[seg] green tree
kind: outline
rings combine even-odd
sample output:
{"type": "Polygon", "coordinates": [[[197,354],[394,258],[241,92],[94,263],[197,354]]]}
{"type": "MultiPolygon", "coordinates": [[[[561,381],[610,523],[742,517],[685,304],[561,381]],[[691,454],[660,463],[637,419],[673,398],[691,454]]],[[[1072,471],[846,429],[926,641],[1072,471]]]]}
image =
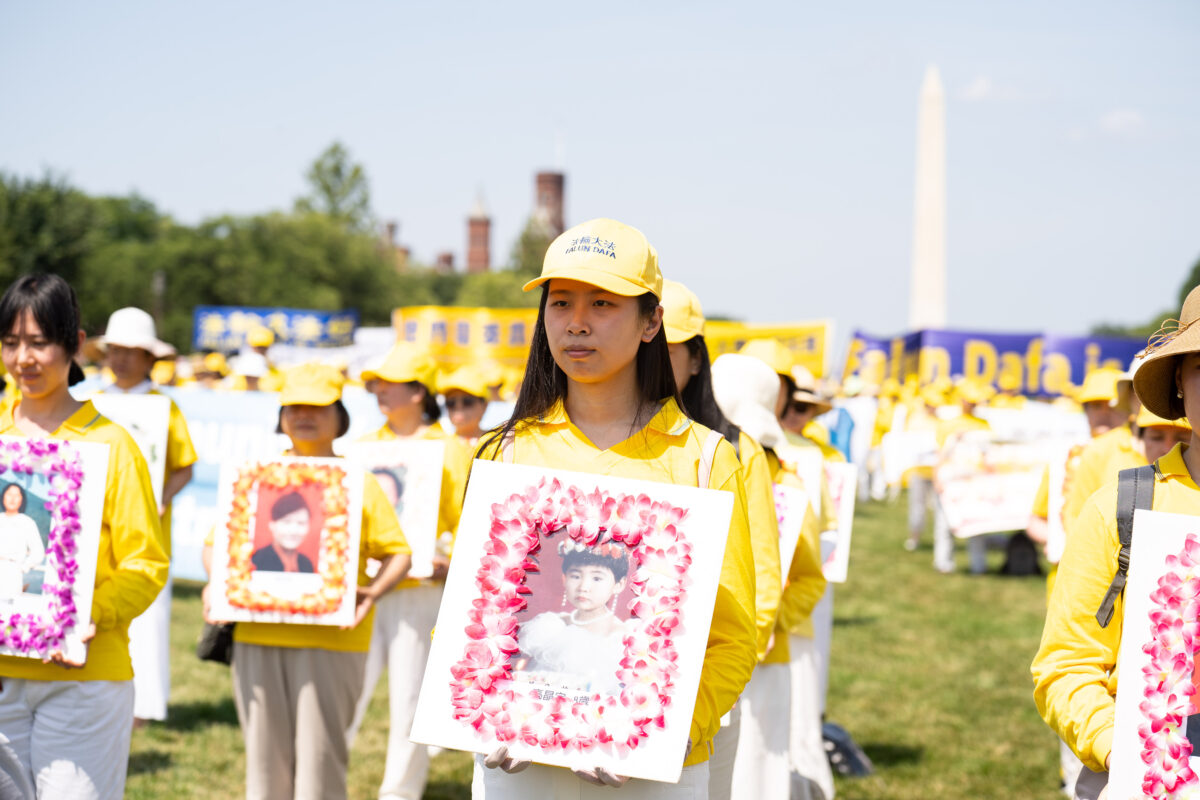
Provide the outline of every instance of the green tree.
{"type": "Polygon", "coordinates": [[[313,163],[306,174],[311,193],[298,199],[295,204],[297,212],[323,214],[352,228],[365,231],[370,229],[372,225],[368,180],[361,164],[352,163],[347,149],[339,142],[334,141],[313,163]]]}
{"type": "Polygon", "coordinates": [[[471,307],[520,308],[536,307],[539,299],[539,292],[523,292],[522,287],[527,279],[511,270],[505,270],[469,274],[464,277],[461,288],[454,300],[454,305],[471,307]]]}
{"type": "Polygon", "coordinates": [[[31,272],[56,272],[69,281],[74,281],[88,255],[94,248],[99,238],[96,203],[85,194],[70,186],[62,179],[47,173],[43,178],[35,180],[0,174],[0,279],[5,285],[20,275],[31,272]]]}
{"type": "Polygon", "coordinates": [[[553,239],[536,220],[530,218],[510,251],[509,268],[519,276],[527,280],[540,275],[546,252],[553,239]]]}

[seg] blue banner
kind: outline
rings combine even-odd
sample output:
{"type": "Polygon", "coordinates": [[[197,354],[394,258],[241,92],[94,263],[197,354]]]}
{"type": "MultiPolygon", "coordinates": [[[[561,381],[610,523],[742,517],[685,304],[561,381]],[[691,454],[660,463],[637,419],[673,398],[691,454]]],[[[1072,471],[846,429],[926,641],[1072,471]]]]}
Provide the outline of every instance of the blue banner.
{"type": "Polygon", "coordinates": [[[277,343],[309,347],[342,347],[352,345],[359,319],[357,310],[335,311],[319,311],[298,309],[219,306],[196,306],[194,314],[193,347],[198,350],[235,351],[244,346],[246,335],[255,328],[264,326],[274,331],[277,343]]]}
{"type": "Polygon", "coordinates": [[[971,379],[992,385],[998,390],[1033,396],[1057,396],[1082,383],[1088,372],[1101,367],[1127,368],[1134,355],[1146,345],[1142,339],[1027,333],[1005,334],[942,330],[923,330],[890,339],[855,331],[847,356],[844,374],[858,376],[869,384],[878,385],[885,377],[897,379],[917,378],[922,385],[945,379],[971,379]]]}

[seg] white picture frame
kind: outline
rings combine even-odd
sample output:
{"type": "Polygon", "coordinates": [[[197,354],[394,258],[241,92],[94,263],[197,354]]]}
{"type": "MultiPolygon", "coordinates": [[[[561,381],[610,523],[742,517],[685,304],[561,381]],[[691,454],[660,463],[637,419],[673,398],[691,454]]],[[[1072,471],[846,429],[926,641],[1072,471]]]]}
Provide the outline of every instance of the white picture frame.
{"type": "Polygon", "coordinates": [[[89,397],[101,414],[126,430],[137,445],[148,466],[155,497],[160,510],[163,504],[163,494],[166,475],[170,417],[170,399],[163,395],[145,394],[101,393],[89,397]]]}
{"type": "Polygon", "coordinates": [[[475,460],[410,739],[416,742],[478,753],[493,752],[506,725],[517,724],[526,735],[505,742],[511,756],[556,766],[582,768],[607,767],[619,775],[675,783],[681,773],[734,502],[731,493],[670,484],[475,460]],[[608,602],[618,610],[585,620],[598,612],[594,602],[570,589],[573,551],[581,547],[622,564],[620,533],[636,531],[640,538],[625,551],[637,551],[640,566],[630,566],[625,587],[618,589],[617,566],[609,569],[608,602]],[[643,664],[635,669],[671,671],[669,698],[648,689],[622,663],[643,664]],[[650,568],[691,559],[685,571],[650,568]],[[612,630],[602,635],[586,631],[599,619],[612,630]],[[527,570],[529,549],[541,560],[538,571],[527,570]],[[578,665],[540,669],[556,659],[578,665]],[[524,608],[515,611],[506,604],[529,597],[524,608]],[[555,705],[568,713],[556,722],[551,717],[555,705]],[[537,527],[568,523],[546,533],[537,527]]]}
{"type": "Polygon", "coordinates": [[[363,474],[359,466],[343,458],[282,458],[223,465],[219,490],[222,523],[214,529],[210,597],[212,616],[215,620],[345,626],[354,623],[363,501],[363,474]]]}

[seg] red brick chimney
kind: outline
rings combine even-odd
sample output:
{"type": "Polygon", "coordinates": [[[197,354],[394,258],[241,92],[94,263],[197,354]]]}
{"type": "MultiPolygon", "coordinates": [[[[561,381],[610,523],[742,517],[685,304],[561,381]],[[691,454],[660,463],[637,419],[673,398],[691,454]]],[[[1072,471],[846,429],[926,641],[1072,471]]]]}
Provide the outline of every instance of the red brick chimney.
{"type": "Polygon", "coordinates": [[[535,216],[544,222],[551,236],[556,237],[565,230],[564,215],[564,192],[565,174],[560,172],[544,171],[536,174],[535,191],[535,216]]]}
{"type": "Polygon", "coordinates": [[[466,261],[467,273],[474,273],[487,271],[490,267],[490,218],[480,194],[468,219],[468,241],[466,261]]]}

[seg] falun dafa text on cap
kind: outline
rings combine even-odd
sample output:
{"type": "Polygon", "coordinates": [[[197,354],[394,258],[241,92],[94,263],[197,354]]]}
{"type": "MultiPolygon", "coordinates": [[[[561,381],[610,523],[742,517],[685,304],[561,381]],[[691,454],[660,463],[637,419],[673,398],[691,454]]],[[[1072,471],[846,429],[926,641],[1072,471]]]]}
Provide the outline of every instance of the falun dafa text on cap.
{"type": "Polygon", "coordinates": [[[301,365],[288,369],[284,375],[280,398],[281,406],[297,405],[328,406],[341,399],[344,378],[338,369],[330,365],[311,363],[301,365]]]}
{"type": "Polygon", "coordinates": [[[705,329],[705,319],[701,305],[697,296],[683,284],[669,279],[663,279],[661,303],[664,309],[663,324],[668,344],[676,344],[686,342],[697,336],[703,336],[705,329]]]}
{"type": "Polygon", "coordinates": [[[641,231],[612,219],[598,218],[573,226],[557,237],[548,248],[539,277],[526,283],[522,289],[529,291],[553,279],[576,280],[618,295],[634,297],[649,293],[661,299],[663,280],[656,251],[641,231]]]}

